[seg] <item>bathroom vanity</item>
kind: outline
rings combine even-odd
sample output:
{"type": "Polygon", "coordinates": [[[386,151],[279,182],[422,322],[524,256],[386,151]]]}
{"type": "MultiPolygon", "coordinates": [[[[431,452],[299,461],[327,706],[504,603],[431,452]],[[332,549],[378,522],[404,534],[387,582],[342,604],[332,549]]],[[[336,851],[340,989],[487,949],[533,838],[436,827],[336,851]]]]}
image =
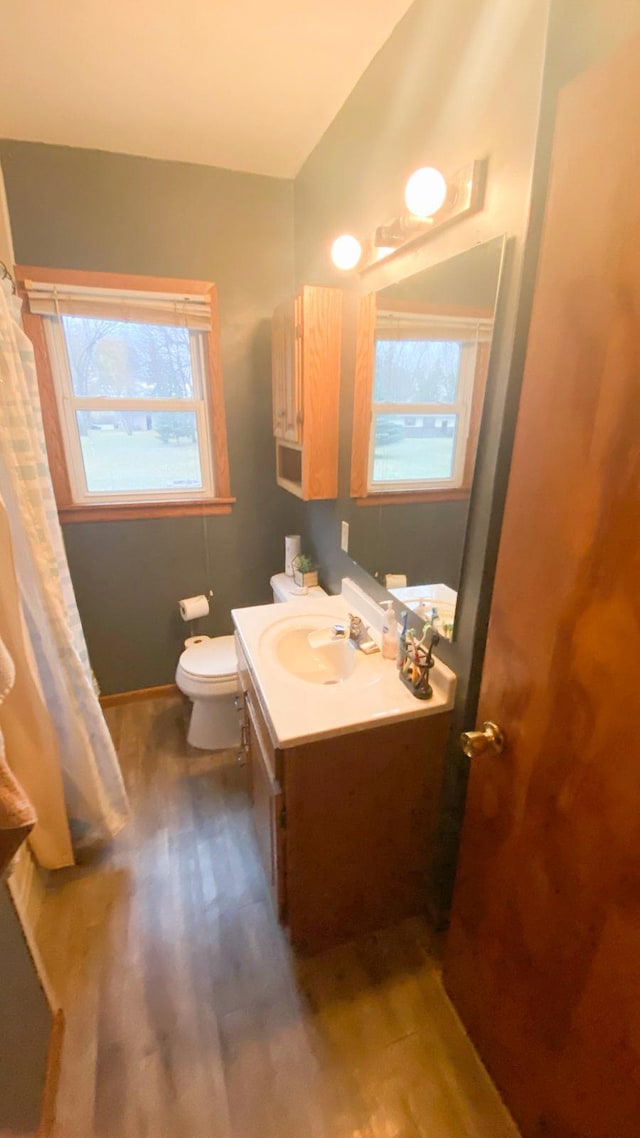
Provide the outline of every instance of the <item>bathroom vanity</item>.
{"type": "Polygon", "coordinates": [[[309,631],[344,619],[348,608],[340,596],[320,600],[234,611],[241,694],[239,700],[249,770],[254,824],[261,857],[279,920],[287,926],[292,943],[303,951],[314,952],[425,910],[429,864],[437,817],[445,745],[456,679],[438,660],[433,673],[434,699],[419,702],[399,681],[394,662],[365,656],[348,645],[354,656],[346,662],[350,674],[339,676],[345,657],[313,663],[305,648],[309,631]]]}

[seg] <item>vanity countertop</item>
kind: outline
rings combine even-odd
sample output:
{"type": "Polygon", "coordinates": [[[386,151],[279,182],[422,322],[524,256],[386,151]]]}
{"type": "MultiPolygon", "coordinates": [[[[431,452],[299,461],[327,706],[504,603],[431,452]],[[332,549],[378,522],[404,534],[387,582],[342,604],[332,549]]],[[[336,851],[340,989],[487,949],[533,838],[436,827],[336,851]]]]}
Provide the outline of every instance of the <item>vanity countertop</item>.
{"type": "Polygon", "coordinates": [[[409,692],[399,678],[395,662],[383,659],[380,653],[368,656],[358,651],[354,674],[343,682],[326,684],[312,683],[293,674],[279,662],[273,648],[275,638],[282,629],[306,628],[317,620],[317,627],[329,627],[336,621],[348,622],[348,607],[342,596],[307,599],[282,605],[273,604],[233,610],[232,615],[239,640],[264,705],[275,747],[288,748],[303,743],[448,711],[454,705],[455,674],[437,658],[430,677],[433,690],[432,700],[420,701],[409,692]]]}

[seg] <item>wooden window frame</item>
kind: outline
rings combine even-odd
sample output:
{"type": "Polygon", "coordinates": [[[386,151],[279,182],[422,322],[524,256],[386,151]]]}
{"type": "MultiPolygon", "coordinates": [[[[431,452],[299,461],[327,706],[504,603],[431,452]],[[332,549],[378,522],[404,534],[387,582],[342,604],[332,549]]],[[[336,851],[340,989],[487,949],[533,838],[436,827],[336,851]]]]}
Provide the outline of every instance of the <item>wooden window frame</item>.
{"type": "MultiPolygon", "coordinates": [[[[374,506],[392,504],[442,502],[468,499],[471,489],[489,361],[491,343],[480,339],[477,345],[462,482],[459,487],[399,487],[396,491],[385,486],[378,491],[369,487],[371,435],[373,420],[373,391],[376,333],[376,295],[374,291],[360,298],[357,315],[351,465],[350,494],[358,506],[374,506]]],[[[422,306],[423,313],[439,317],[491,319],[494,313],[484,308],[436,305],[422,306]]],[[[406,311],[407,307],[400,302],[398,311],[406,311]]]]}
{"type": "Polygon", "coordinates": [[[217,289],[212,282],[183,279],[44,268],[33,266],[17,265],[14,270],[18,294],[23,302],[23,327],[34,348],[44,430],[50,471],[60,520],[65,523],[134,520],[150,518],[229,514],[235,499],[231,496],[223,384],[220,358],[217,289]],[[209,438],[214,480],[215,496],[202,499],[105,503],[78,503],[74,501],[58,405],[55,382],[45,325],[45,318],[30,311],[26,282],[84,287],[117,291],[135,291],[202,296],[210,307],[211,331],[203,332],[206,393],[209,417],[209,438]]]}

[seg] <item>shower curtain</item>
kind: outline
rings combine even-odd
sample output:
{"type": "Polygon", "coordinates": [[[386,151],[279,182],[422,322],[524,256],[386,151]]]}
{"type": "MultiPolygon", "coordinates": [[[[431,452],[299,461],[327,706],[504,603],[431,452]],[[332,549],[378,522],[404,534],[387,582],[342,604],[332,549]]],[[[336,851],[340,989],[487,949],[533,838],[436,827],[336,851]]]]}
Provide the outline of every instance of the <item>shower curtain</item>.
{"type": "MultiPolygon", "coordinates": [[[[41,418],[33,346],[19,324],[20,302],[12,296],[10,282],[2,281],[0,289],[0,491],[9,521],[14,560],[26,625],[40,685],[56,737],[69,830],[75,852],[103,843],[118,832],[128,817],[128,803],[117,758],[96,694],[62,539],[48,465],[41,418]]],[[[44,764],[57,761],[49,752],[39,758],[44,764]]],[[[64,834],[60,834],[60,849],[65,848],[64,834]]],[[[23,774],[20,781],[29,790],[23,774]]]]}
{"type": "MultiPolygon", "coordinates": [[[[13,549],[13,544],[6,507],[0,496],[0,656],[4,659],[5,667],[0,666],[0,674],[5,673],[0,705],[0,751],[6,746],[6,763],[25,799],[32,803],[34,824],[28,837],[32,852],[40,865],[53,869],[73,864],[74,860],[66,812],[63,784],[56,733],[45,703],[23,614],[13,549]]],[[[2,802],[5,809],[11,806],[10,787],[3,787],[2,802]]]]}

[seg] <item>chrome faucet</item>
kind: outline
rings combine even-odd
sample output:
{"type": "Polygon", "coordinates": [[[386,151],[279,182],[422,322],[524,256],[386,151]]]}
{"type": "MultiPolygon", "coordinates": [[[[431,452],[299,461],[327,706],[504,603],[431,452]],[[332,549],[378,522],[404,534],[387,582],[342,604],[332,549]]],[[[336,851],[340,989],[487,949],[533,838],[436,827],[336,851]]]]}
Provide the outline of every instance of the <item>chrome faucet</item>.
{"type": "Polygon", "coordinates": [[[361,618],[357,615],[349,613],[349,638],[355,647],[366,654],[371,654],[379,651],[378,646],[372,638],[369,630],[361,618]]]}
{"type": "Polygon", "coordinates": [[[348,640],[354,647],[366,654],[377,652],[379,648],[371,636],[369,630],[361,618],[357,615],[349,613],[349,624],[338,622],[334,623],[330,629],[321,630],[318,632],[309,634],[309,641],[312,647],[316,648],[336,640],[348,640]]]}
{"type": "Polygon", "coordinates": [[[368,630],[359,616],[349,613],[349,624],[348,631],[346,625],[340,622],[335,623],[331,628],[331,637],[333,640],[340,639],[349,639],[357,648],[368,630]]]}
{"type": "Polygon", "coordinates": [[[359,647],[364,635],[366,631],[365,625],[360,617],[349,612],[349,639],[353,642],[356,647],[359,647]]]}

